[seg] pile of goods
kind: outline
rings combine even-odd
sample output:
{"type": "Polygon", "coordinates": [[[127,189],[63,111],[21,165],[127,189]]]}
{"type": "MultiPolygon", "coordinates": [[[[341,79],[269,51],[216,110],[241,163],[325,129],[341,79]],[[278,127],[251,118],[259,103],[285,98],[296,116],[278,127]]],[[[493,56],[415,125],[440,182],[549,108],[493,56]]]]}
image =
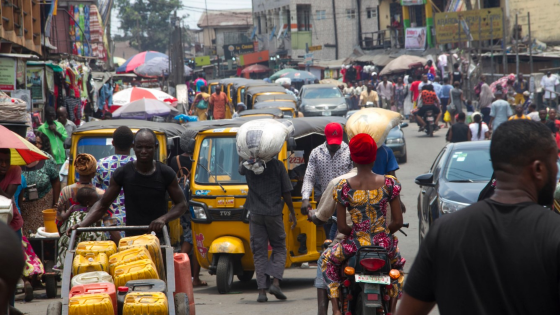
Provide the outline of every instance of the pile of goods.
{"type": "Polygon", "coordinates": [[[244,123],[238,130],[236,139],[238,155],[244,160],[243,164],[246,168],[255,172],[255,174],[261,174],[264,170],[264,164],[270,160],[279,153],[288,137],[295,131],[291,121],[286,121],[280,122],[273,119],[260,119],[244,123]]]}
{"type": "Polygon", "coordinates": [[[164,268],[159,239],[154,235],[142,235],[138,236],[121,238],[118,249],[112,241],[92,241],[79,243],[76,249],[76,255],[73,261],[69,308],[69,314],[90,314],[94,309],[96,314],[118,315],[125,314],[168,314],[168,301],[165,293],[167,289],[164,280],[164,268]]]}
{"type": "Polygon", "coordinates": [[[378,146],[385,143],[386,138],[390,130],[396,126],[401,122],[402,118],[400,113],[379,108],[364,108],[351,115],[346,124],[346,131],[349,140],[356,135],[362,133],[369,134],[375,141],[378,146]]]}

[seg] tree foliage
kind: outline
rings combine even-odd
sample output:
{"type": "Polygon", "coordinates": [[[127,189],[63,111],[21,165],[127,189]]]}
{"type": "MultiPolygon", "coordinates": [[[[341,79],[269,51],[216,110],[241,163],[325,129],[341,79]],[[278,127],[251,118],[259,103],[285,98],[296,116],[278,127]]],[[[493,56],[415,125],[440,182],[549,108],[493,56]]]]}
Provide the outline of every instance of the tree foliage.
{"type": "Polygon", "coordinates": [[[176,10],[181,9],[182,5],[179,0],[133,0],[134,2],[127,0],[117,0],[116,4],[119,11],[118,16],[120,20],[120,28],[124,33],[124,37],[129,39],[130,46],[142,51],[152,50],[162,52],[167,51],[172,29],[171,18],[176,10]]]}

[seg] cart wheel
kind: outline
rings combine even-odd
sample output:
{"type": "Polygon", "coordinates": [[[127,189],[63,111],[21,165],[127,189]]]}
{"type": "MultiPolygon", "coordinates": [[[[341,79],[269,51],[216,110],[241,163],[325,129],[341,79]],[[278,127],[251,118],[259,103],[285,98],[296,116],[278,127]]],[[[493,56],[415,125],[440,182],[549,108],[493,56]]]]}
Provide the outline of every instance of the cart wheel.
{"type": "Polygon", "coordinates": [[[220,294],[228,293],[231,289],[233,281],[234,269],[232,258],[230,255],[221,255],[218,260],[216,276],[217,276],[217,287],[220,294]]]}
{"type": "Polygon", "coordinates": [[[175,302],[175,315],[190,315],[189,301],[186,293],[177,293],[174,298],[175,302]]]}
{"type": "MultiPolygon", "coordinates": [[[[48,274],[43,276],[46,289],[46,292],[47,298],[55,298],[57,295],[58,288],[57,287],[57,276],[54,274],[48,274]]],[[[45,261],[45,264],[44,268],[46,273],[52,273],[52,272],[54,265],[54,261],[45,261]]]]}
{"type": "Polygon", "coordinates": [[[47,315],[61,315],[62,313],[62,303],[60,302],[53,302],[48,305],[47,311],[47,315]]]}
{"type": "Polygon", "coordinates": [[[252,280],[253,276],[255,271],[249,271],[245,270],[241,275],[237,275],[237,278],[242,282],[248,282],[252,280]]]}

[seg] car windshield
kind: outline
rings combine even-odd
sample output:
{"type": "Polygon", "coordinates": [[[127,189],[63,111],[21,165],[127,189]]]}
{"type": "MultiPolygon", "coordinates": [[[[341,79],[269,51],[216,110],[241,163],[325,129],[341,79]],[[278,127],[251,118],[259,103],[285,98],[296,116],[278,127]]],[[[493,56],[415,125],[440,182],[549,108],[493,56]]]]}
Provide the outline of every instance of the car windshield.
{"type": "Polygon", "coordinates": [[[452,182],[470,182],[489,181],[493,172],[488,148],[480,148],[482,149],[460,150],[453,151],[450,156],[446,167],[444,171],[444,176],[447,181],[452,182]]]}
{"type": "MultiPolygon", "coordinates": [[[[85,137],[78,140],[77,154],[86,153],[93,155],[97,160],[114,154],[114,148],[112,144],[112,137],[85,137]]],[[[158,153],[156,149],[156,158],[157,160],[158,153]]],[[[131,152],[135,158],[133,149],[131,152]]]]}
{"type": "Polygon", "coordinates": [[[235,137],[206,137],[202,142],[197,160],[197,164],[195,176],[195,182],[199,184],[217,184],[218,181],[221,185],[229,184],[246,184],[245,176],[239,175],[238,168],[240,160],[237,153],[235,137]]]}
{"type": "Polygon", "coordinates": [[[341,98],[343,97],[340,91],[337,87],[333,87],[331,88],[318,88],[310,89],[306,90],[303,96],[301,97],[304,99],[315,99],[336,98],[341,98]]]}

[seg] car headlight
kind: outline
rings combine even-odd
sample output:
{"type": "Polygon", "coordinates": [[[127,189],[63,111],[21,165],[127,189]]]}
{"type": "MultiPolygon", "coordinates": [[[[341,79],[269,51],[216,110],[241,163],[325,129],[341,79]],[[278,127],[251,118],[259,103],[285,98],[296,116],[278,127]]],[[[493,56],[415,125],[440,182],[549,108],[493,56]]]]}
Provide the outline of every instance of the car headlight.
{"type": "Polygon", "coordinates": [[[343,104],[340,104],[335,108],[340,109],[347,109],[347,104],[345,103],[341,103],[343,104]]]}
{"type": "Polygon", "coordinates": [[[396,138],[392,139],[388,139],[386,140],[386,144],[400,144],[404,143],[404,140],[401,138],[396,138]]]}
{"type": "Polygon", "coordinates": [[[440,198],[439,203],[439,207],[441,212],[444,214],[452,213],[460,210],[470,205],[471,204],[457,202],[449,200],[442,198],[440,198]]]}
{"type": "Polygon", "coordinates": [[[204,208],[200,206],[192,206],[194,216],[196,219],[205,220],[207,219],[207,216],[204,208]]]}
{"type": "Polygon", "coordinates": [[[317,108],[316,107],[311,105],[305,105],[303,106],[304,108],[309,110],[309,109],[313,110],[317,108]]]}

